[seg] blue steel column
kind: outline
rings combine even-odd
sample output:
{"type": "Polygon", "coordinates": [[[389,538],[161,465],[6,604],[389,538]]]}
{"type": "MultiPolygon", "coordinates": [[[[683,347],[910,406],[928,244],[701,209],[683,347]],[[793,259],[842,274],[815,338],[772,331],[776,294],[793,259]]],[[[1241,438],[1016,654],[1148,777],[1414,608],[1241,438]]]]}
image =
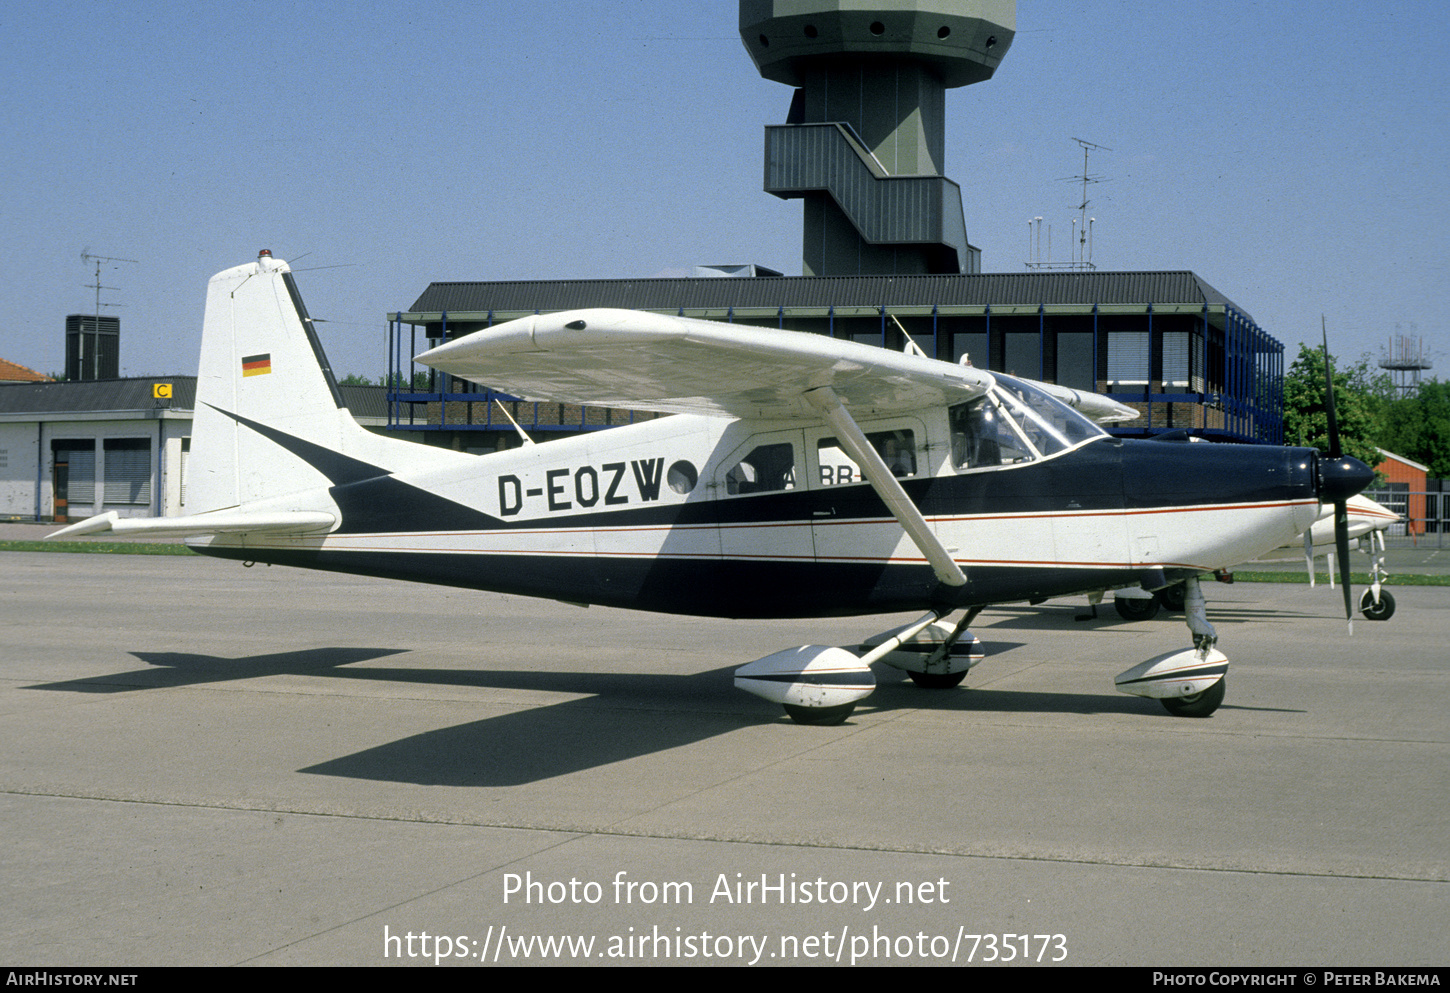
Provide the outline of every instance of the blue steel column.
{"type": "Polygon", "coordinates": [[[1149,343],[1148,355],[1149,363],[1144,391],[1147,410],[1147,432],[1150,436],[1153,432],[1153,420],[1152,415],[1153,407],[1152,392],[1155,358],[1161,374],[1161,349],[1158,345],[1155,333],[1153,319],[1154,315],[1153,304],[1149,301],[1147,308],[1149,343]]]}
{"type": "Polygon", "coordinates": [[[1046,382],[1045,367],[1045,304],[1039,302],[1039,309],[1038,313],[1039,321],[1039,359],[1038,380],[1046,382]]]}

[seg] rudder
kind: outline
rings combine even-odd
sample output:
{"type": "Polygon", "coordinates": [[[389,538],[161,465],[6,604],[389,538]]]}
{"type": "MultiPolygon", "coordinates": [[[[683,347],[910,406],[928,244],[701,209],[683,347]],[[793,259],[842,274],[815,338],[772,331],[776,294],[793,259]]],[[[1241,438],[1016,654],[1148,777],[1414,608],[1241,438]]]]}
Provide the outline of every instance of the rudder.
{"type": "Polygon", "coordinates": [[[192,445],[188,467],[188,512],[203,513],[376,475],[451,464],[472,457],[373,434],[360,427],[347,410],[287,263],[264,252],[256,261],[220,272],[209,281],[200,357],[192,445]]]}

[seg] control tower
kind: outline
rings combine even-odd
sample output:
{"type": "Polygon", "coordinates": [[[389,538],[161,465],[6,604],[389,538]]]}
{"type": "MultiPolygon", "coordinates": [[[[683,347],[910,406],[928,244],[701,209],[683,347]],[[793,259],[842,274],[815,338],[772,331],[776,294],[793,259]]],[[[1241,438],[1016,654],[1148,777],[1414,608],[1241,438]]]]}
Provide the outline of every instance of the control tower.
{"type": "Polygon", "coordinates": [[[740,35],[762,77],[796,87],[786,124],[766,127],[765,190],[784,199],[804,199],[803,272],[809,276],[959,273],[980,272],[980,252],[967,242],[960,187],[944,175],[945,90],[989,79],[1011,44],[1015,29],[1015,0],[739,0],[740,35]]]}

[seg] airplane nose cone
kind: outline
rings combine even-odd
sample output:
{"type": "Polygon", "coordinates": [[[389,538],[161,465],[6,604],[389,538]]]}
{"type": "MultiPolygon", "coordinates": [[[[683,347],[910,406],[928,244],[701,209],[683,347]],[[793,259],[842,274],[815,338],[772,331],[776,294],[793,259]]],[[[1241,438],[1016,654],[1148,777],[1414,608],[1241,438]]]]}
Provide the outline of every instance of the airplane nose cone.
{"type": "Polygon", "coordinates": [[[1348,456],[1342,456],[1336,459],[1321,458],[1319,462],[1319,499],[1324,503],[1343,501],[1365,489],[1375,478],[1375,471],[1359,460],[1348,456]]]}

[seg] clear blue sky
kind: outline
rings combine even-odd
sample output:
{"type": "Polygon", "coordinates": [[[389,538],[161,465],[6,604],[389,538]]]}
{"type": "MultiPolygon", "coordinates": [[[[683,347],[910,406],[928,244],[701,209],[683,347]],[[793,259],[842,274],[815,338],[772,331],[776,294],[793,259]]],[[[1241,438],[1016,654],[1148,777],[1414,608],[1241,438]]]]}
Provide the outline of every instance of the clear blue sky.
{"type": "MultiPolygon", "coordinates": [[[[47,373],[63,368],[63,317],[94,309],[81,252],[138,260],[103,269],[104,301],[120,303],[123,374],[194,373],[206,279],[266,248],[291,261],[338,373],[384,371],[385,312],[407,308],[431,281],[654,276],[714,262],[755,262],[799,274],[800,205],[761,192],[762,126],[784,120],[791,91],[759,77],[736,35],[736,3],[642,0],[525,4],[478,2],[215,4],[128,1],[0,5],[4,193],[0,221],[11,254],[0,282],[0,356],[47,373]]],[[[1080,189],[1060,179],[1081,171],[1077,136],[1113,149],[1094,156],[1095,259],[1100,269],[1192,269],[1246,310],[1294,356],[1326,315],[1336,356],[1378,355],[1392,333],[1423,336],[1441,378],[1450,377],[1445,298],[1450,285],[1450,21],[1437,3],[1067,2],[1022,0],[1014,43],[993,80],[949,93],[946,174],[963,185],[969,235],[990,271],[1021,271],[1028,251],[1027,218],[1051,220],[1060,259],[1080,189]]]]}

